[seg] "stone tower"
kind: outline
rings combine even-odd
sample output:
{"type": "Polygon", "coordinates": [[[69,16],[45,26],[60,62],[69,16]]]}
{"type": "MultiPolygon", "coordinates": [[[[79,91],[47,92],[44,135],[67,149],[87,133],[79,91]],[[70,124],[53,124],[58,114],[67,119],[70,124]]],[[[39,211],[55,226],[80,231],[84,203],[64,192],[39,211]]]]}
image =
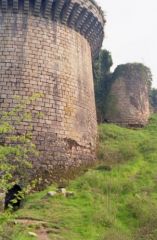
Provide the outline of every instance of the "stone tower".
{"type": "MultiPolygon", "coordinates": [[[[24,99],[34,93],[43,93],[45,97],[32,104],[32,113],[42,112],[44,116],[40,119],[33,118],[32,122],[33,128],[33,138],[40,152],[40,157],[33,163],[39,174],[47,178],[55,178],[59,171],[63,174],[68,170],[72,170],[82,165],[87,165],[93,162],[95,158],[96,134],[96,118],[92,69],[92,59],[98,52],[102,44],[104,33],[103,29],[105,21],[101,9],[97,6],[93,0],[2,0],[0,4],[0,110],[11,110],[14,106],[14,96],[20,96],[24,99]]],[[[23,130],[17,128],[18,134],[23,130]]]]}
{"type": "Polygon", "coordinates": [[[113,74],[111,87],[107,101],[107,106],[105,119],[110,122],[117,123],[122,125],[137,126],[144,126],[148,121],[150,115],[149,98],[149,92],[151,81],[151,74],[149,68],[139,63],[135,63],[133,64],[126,64],[118,66],[113,74]]]}

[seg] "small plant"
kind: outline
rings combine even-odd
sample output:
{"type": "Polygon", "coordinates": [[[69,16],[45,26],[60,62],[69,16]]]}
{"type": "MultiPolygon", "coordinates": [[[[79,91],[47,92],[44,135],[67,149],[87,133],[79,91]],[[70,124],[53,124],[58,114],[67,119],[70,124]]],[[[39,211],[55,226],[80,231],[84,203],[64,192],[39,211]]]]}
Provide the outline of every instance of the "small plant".
{"type": "Polygon", "coordinates": [[[7,240],[11,239],[11,233],[12,231],[10,225],[12,223],[6,224],[6,222],[11,222],[12,218],[11,210],[15,210],[15,206],[20,206],[20,202],[28,192],[29,192],[34,188],[37,181],[35,174],[32,174],[32,160],[38,156],[38,152],[35,145],[32,141],[32,137],[31,133],[32,127],[31,125],[32,115],[28,107],[32,102],[37,100],[42,94],[34,94],[29,98],[25,100],[21,100],[20,98],[16,98],[17,103],[15,107],[10,111],[6,112],[1,112],[0,121],[0,188],[1,196],[4,196],[6,194],[4,206],[10,210],[5,212],[1,212],[0,219],[0,239],[7,240]],[[27,123],[27,130],[20,133],[16,130],[20,127],[21,130],[24,123],[27,123]],[[11,193],[15,186],[20,186],[18,191],[11,193]],[[7,235],[6,232],[6,227],[7,229],[7,235]]]}
{"type": "Polygon", "coordinates": [[[36,94],[26,100],[21,100],[17,99],[18,103],[20,101],[11,111],[1,113],[0,124],[0,188],[2,191],[6,191],[14,185],[19,184],[23,186],[26,186],[30,184],[30,173],[32,166],[32,159],[38,155],[36,148],[32,141],[32,137],[31,132],[32,128],[31,124],[32,116],[30,111],[28,111],[28,106],[34,101],[42,95],[36,94]],[[21,132],[24,133],[20,133],[16,130],[20,126],[22,130],[23,122],[27,122],[28,124],[27,130],[21,132]]]}

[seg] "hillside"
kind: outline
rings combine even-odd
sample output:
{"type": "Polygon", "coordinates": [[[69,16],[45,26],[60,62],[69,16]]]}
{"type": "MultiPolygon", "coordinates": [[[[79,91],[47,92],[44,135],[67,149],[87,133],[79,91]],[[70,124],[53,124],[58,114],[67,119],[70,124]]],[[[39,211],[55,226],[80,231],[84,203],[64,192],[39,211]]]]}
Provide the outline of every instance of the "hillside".
{"type": "Polygon", "coordinates": [[[17,211],[9,221],[0,216],[1,228],[0,239],[23,240],[39,239],[40,240],[122,240],[157,240],[157,142],[157,114],[151,118],[149,125],[143,129],[136,130],[123,128],[112,124],[99,125],[99,138],[98,157],[101,162],[99,166],[86,172],[75,180],[70,182],[67,188],[70,191],[74,192],[74,196],[66,197],[59,195],[52,197],[47,196],[47,192],[51,190],[55,190],[57,186],[51,186],[44,191],[32,194],[25,200],[23,208],[17,211]],[[36,237],[31,235],[29,232],[37,233],[36,237]]]}

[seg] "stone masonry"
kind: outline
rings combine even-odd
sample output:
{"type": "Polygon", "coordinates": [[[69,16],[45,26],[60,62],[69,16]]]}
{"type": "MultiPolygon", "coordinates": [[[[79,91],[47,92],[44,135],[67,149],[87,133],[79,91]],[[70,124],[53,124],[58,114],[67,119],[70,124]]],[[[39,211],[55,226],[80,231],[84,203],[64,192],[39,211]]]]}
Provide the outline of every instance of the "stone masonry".
{"type": "MultiPolygon", "coordinates": [[[[20,96],[25,99],[35,93],[42,93],[44,97],[34,102],[31,107],[32,114],[39,113],[43,113],[43,117],[38,119],[34,116],[32,121],[33,131],[33,138],[40,153],[39,158],[34,160],[34,170],[45,179],[52,180],[61,175],[63,176],[68,171],[72,171],[81,166],[85,166],[91,164],[95,159],[96,136],[97,130],[94,94],[92,68],[92,59],[98,52],[101,46],[104,35],[103,29],[105,21],[102,13],[100,9],[93,1],[87,0],[9,0],[2,0],[0,4],[0,111],[11,110],[14,106],[15,96],[20,96]]],[[[22,129],[17,127],[17,131],[20,135],[23,131],[27,131],[28,123],[25,122],[22,129]]]]}
{"type": "Polygon", "coordinates": [[[134,64],[129,64],[119,65],[113,74],[113,76],[110,93],[109,93],[105,119],[109,122],[117,123],[122,125],[139,127],[147,124],[150,115],[149,96],[149,92],[151,80],[151,74],[148,68],[141,64],[136,63],[134,64]]]}

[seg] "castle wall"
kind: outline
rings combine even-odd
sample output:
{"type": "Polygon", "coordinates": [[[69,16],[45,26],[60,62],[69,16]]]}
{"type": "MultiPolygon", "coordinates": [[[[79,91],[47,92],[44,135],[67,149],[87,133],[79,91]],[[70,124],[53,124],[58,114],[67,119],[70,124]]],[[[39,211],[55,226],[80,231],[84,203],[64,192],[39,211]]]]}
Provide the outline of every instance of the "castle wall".
{"type": "MultiPolygon", "coordinates": [[[[26,15],[20,12],[17,15],[8,10],[6,13],[1,13],[0,22],[0,109],[5,111],[11,110],[15,102],[15,96],[20,96],[24,99],[36,92],[44,93],[44,96],[33,103],[31,107],[32,114],[43,113],[43,117],[37,119],[35,116],[32,121],[33,131],[33,138],[40,152],[39,158],[35,160],[34,164],[37,171],[46,178],[55,178],[60,175],[58,173],[64,174],[66,170],[72,170],[82,165],[90,165],[95,159],[96,133],[96,119],[91,58],[91,48],[89,43],[81,34],[61,23],[40,17],[41,16],[26,15]]],[[[29,123],[25,122],[22,128],[17,127],[17,131],[21,133],[27,129],[29,123]]]]}
{"type": "Polygon", "coordinates": [[[148,69],[141,64],[126,64],[124,65],[120,65],[115,71],[113,75],[113,81],[110,92],[108,98],[108,106],[106,112],[106,117],[105,115],[107,121],[124,125],[137,126],[144,126],[148,121],[150,115],[149,98],[149,79],[150,73],[149,75],[148,69]]]}

